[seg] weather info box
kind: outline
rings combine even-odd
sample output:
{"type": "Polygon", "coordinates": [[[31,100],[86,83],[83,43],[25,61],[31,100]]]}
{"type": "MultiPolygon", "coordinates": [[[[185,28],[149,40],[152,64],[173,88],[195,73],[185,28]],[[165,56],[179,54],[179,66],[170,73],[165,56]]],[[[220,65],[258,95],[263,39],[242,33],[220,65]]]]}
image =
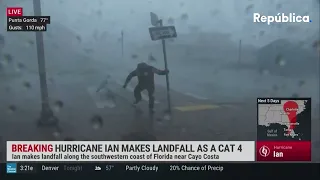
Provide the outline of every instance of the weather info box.
{"type": "Polygon", "coordinates": [[[257,141],[256,145],[257,161],[311,161],[311,98],[272,98],[257,98],[257,141]]]}

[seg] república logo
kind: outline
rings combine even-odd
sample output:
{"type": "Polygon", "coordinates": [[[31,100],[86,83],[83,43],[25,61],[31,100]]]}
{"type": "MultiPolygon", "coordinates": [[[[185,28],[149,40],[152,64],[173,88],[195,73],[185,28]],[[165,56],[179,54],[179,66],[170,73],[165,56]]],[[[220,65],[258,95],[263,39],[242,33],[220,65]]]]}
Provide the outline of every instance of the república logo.
{"type": "Polygon", "coordinates": [[[294,13],[287,13],[289,14],[281,13],[276,14],[278,15],[272,16],[268,15],[268,16],[263,15],[259,13],[253,13],[253,22],[256,23],[266,23],[269,25],[272,23],[307,23],[312,22],[309,16],[303,16],[297,15],[294,13]]]}

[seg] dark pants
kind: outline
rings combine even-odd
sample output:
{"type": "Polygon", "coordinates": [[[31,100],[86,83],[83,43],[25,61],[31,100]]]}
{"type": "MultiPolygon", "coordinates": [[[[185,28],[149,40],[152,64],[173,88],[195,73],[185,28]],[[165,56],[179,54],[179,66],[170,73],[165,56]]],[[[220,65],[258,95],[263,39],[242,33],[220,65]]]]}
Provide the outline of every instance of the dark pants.
{"type": "Polygon", "coordinates": [[[148,91],[149,101],[149,108],[152,109],[154,108],[154,90],[155,90],[154,86],[142,86],[138,84],[135,88],[134,90],[134,94],[136,101],[137,104],[142,98],[141,93],[143,90],[147,90],[148,91]]]}

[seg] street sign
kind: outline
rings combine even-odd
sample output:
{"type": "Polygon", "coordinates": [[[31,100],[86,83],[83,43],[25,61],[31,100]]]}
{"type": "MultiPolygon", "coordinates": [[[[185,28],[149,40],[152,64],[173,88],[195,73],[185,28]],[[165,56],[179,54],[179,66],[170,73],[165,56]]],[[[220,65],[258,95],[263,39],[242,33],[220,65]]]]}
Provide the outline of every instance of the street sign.
{"type": "Polygon", "coordinates": [[[153,26],[159,26],[159,19],[157,15],[155,13],[151,12],[150,11],[151,23],[153,26]]]}
{"type": "Polygon", "coordinates": [[[162,39],[174,38],[178,36],[177,35],[176,31],[175,26],[163,26],[159,27],[153,27],[149,28],[149,32],[152,40],[154,41],[162,39]]]}
{"type": "MultiPolygon", "coordinates": [[[[153,27],[149,28],[149,32],[152,40],[154,41],[158,40],[162,40],[162,46],[164,60],[165,68],[167,71],[168,69],[167,57],[166,52],[166,44],[165,39],[169,38],[173,38],[177,37],[177,33],[175,27],[173,26],[163,26],[163,22],[161,18],[160,20],[156,14],[151,12],[150,14],[151,18],[151,24],[156,27],[153,27]]],[[[171,104],[169,78],[168,74],[166,74],[167,95],[168,107],[168,111],[166,112],[171,112],[171,104]]]]}

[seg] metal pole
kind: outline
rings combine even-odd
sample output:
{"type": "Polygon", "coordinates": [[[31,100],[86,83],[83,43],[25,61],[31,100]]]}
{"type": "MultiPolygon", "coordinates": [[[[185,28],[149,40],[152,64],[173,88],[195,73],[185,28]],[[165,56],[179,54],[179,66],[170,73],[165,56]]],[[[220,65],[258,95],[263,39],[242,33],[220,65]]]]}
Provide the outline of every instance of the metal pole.
{"type": "Polygon", "coordinates": [[[124,57],[124,33],[122,29],[121,34],[121,47],[122,53],[122,57],[124,57]]]}
{"type": "MultiPolygon", "coordinates": [[[[41,116],[38,123],[40,124],[57,123],[55,122],[48,122],[53,120],[57,120],[53,115],[53,113],[49,105],[49,100],[47,84],[46,79],[45,57],[44,47],[43,34],[42,32],[36,32],[36,43],[37,51],[38,67],[40,84],[41,98],[41,116]]],[[[40,0],[33,0],[34,16],[41,16],[41,4],[40,0]]]]}
{"type": "Polygon", "coordinates": [[[238,63],[241,63],[241,50],[242,42],[240,39],[239,43],[239,47],[238,58],[238,63]]]}
{"type": "MultiPolygon", "coordinates": [[[[171,112],[171,105],[170,90],[169,80],[169,76],[170,75],[166,74],[166,79],[167,93],[168,109],[169,112],[171,112]]],[[[164,57],[165,69],[168,70],[168,66],[166,52],[166,44],[164,39],[162,39],[162,43],[163,53],[164,57]]],[[[161,20],[159,20],[160,27],[164,26],[163,25],[163,21],[161,20]]]]}

